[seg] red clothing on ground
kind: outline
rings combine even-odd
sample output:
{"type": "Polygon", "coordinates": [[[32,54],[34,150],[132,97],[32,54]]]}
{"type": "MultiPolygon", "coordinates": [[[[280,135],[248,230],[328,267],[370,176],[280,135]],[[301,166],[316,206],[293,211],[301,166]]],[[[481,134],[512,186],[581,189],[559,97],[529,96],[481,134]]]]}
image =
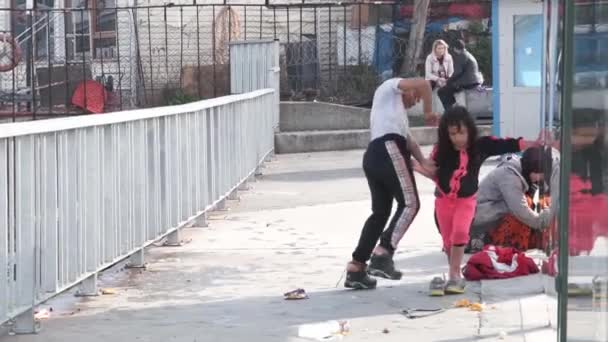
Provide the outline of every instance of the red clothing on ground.
{"type": "Polygon", "coordinates": [[[466,264],[463,274],[466,279],[472,281],[477,281],[483,279],[504,279],[538,273],[539,270],[533,259],[527,257],[524,253],[509,247],[499,247],[491,245],[486,245],[484,250],[473,255],[466,264]]]}

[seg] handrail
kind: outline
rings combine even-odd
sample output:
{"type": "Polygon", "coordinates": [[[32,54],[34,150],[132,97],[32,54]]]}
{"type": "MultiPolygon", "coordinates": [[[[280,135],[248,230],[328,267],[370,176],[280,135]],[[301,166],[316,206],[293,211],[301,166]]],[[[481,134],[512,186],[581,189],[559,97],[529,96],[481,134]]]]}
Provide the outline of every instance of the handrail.
{"type": "Polygon", "coordinates": [[[274,89],[262,89],[242,94],[232,95],[173,106],[131,110],[99,115],[90,115],[58,118],[25,122],[8,123],[0,125],[0,139],[4,138],[61,131],[79,128],[91,127],[119,123],[164,116],[176,115],[187,112],[200,111],[238,101],[244,101],[274,92],[274,89]]]}

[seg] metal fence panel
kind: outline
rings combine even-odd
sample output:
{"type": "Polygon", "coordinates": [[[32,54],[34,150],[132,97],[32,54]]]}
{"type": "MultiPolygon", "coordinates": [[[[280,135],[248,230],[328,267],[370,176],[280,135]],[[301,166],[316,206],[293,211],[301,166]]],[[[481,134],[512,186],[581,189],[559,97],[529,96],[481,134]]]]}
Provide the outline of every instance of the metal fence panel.
{"type": "MultiPolygon", "coordinates": [[[[235,94],[244,93],[260,89],[270,88],[275,89],[275,95],[277,104],[280,98],[280,66],[279,62],[280,56],[279,41],[275,40],[254,40],[252,41],[245,41],[233,42],[230,44],[231,88],[231,93],[235,94]]],[[[276,127],[278,127],[279,115],[279,108],[273,108],[274,114],[273,119],[276,127]]]]}
{"type": "MultiPolygon", "coordinates": [[[[73,25],[75,21],[95,17],[96,8],[25,8],[1,8],[0,32],[6,33],[0,44],[9,57],[12,44],[20,46],[21,56],[11,70],[0,73],[0,117],[7,121],[63,115],[78,115],[93,112],[71,101],[78,86],[87,81],[95,81],[107,88],[109,94],[103,112],[113,112],[132,108],[153,107],[223,96],[231,93],[231,81],[240,74],[250,89],[266,88],[281,89],[285,99],[297,100],[317,98],[324,101],[361,105],[371,101],[375,88],[383,79],[400,74],[407,46],[411,21],[409,3],[400,1],[362,2],[320,2],[265,4],[250,2],[238,3],[232,2],[130,5],[129,1],[119,0],[114,8],[104,8],[105,27],[104,37],[99,37],[93,25],[73,25]],[[249,68],[244,64],[232,65],[233,57],[251,55],[255,65],[271,59],[273,67],[280,66],[273,75],[249,68]],[[261,54],[259,42],[275,41],[277,55],[261,54]],[[243,41],[254,44],[241,47],[243,51],[233,51],[232,43],[243,41]],[[257,81],[270,79],[274,86],[262,86],[257,81]]],[[[488,55],[490,1],[484,0],[477,3],[485,9],[487,17],[468,21],[447,22],[450,3],[433,1],[421,57],[417,64],[420,70],[434,40],[441,38],[451,44],[457,39],[468,37],[471,51],[477,56],[486,80],[491,81],[491,70],[488,55]]],[[[86,93],[91,94],[91,87],[84,87],[86,93]]]]}

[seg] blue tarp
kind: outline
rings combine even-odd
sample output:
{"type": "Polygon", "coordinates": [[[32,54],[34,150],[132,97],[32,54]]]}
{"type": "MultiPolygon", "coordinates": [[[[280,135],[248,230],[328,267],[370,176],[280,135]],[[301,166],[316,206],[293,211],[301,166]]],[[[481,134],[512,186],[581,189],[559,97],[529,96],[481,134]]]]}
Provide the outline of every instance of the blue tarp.
{"type": "Polygon", "coordinates": [[[376,44],[373,57],[373,64],[376,70],[379,75],[385,75],[390,74],[389,77],[392,76],[392,68],[395,60],[393,52],[393,31],[386,31],[382,28],[378,27],[376,31],[376,44]]]}
{"type": "MultiPolygon", "coordinates": [[[[459,17],[452,17],[444,19],[427,22],[425,30],[426,34],[443,32],[443,27],[448,24],[458,22],[464,20],[459,17]]],[[[411,20],[409,19],[402,19],[404,20],[399,20],[395,22],[395,29],[399,32],[410,32],[411,20]]]]}

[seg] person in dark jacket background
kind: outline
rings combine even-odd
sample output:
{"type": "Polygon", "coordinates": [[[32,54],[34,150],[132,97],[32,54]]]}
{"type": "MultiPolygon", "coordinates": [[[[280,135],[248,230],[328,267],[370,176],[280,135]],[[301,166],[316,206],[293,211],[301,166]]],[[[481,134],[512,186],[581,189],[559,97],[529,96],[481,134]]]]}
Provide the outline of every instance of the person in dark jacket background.
{"type": "Polygon", "coordinates": [[[478,63],[473,55],[466,49],[465,44],[462,40],[457,40],[453,46],[453,55],[454,71],[452,75],[447,81],[445,86],[438,90],[438,95],[442,103],[445,110],[446,110],[453,106],[456,102],[454,95],[463,90],[476,88],[483,83],[483,77],[479,71],[478,63]]]}

